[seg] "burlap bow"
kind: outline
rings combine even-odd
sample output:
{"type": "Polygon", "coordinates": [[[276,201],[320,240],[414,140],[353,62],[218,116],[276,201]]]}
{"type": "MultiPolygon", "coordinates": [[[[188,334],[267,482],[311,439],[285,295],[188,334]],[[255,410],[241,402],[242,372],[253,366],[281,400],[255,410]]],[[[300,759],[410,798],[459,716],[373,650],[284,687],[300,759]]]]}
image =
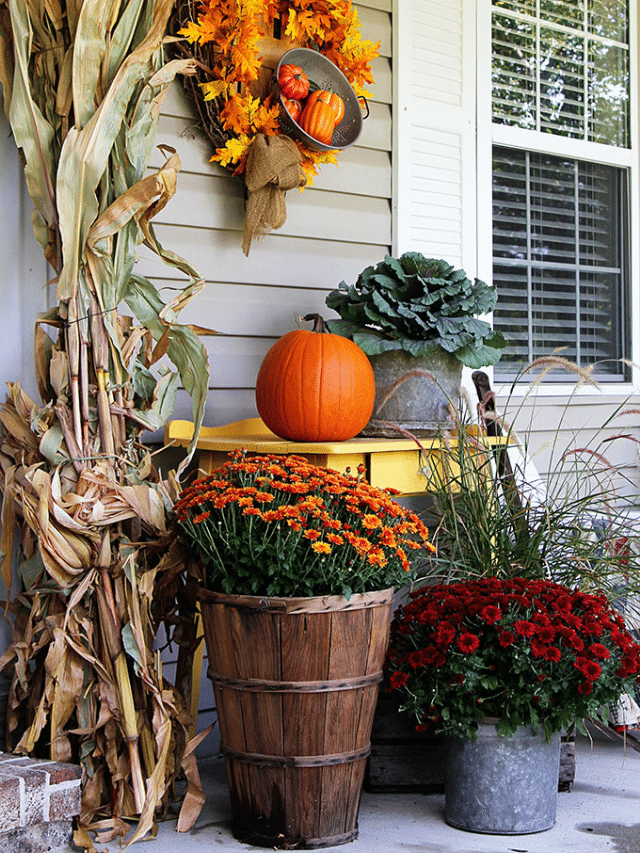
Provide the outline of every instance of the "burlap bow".
{"type": "Polygon", "coordinates": [[[245,182],[248,192],[245,224],[242,247],[244,254],[248,256],[252,239],[256,236],[268,234],[270,230],[280,228],[286,220],[285,191],[293,188],[306,186],[306,177],[301,166],[301,156],[294,142],[286,136],[268,136],[257,134],[251,146],[247,159],[245,174],[245,182]]]}

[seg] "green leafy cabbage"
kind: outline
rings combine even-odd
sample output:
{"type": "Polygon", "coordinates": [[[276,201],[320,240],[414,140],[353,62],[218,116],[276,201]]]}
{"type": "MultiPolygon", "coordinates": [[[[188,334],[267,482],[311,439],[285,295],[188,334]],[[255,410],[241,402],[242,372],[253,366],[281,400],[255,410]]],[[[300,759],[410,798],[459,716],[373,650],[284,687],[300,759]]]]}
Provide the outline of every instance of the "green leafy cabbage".
{"type": "Polygon", "coordinates": [[[493,311],[497,297],[496,291],[480,280],[471,281],[463,270],[456,270],[444,260],[428,259],[418,252],[408,252],[397,258],[387,255],[381,263],[365,268],[353,286],[343,282],[327,296],[326,305],[338,313],[342,319],[328,321],[331,331],[352,339],[369,355],[377,355],[389,350],[400,349],[417,356],[429,356],[438,346],[454,355],[464,364],[475,369],[498,362],[506,342],[501,333],[494,331],[486,321],[478,320],[476,316],[493,311]]]}

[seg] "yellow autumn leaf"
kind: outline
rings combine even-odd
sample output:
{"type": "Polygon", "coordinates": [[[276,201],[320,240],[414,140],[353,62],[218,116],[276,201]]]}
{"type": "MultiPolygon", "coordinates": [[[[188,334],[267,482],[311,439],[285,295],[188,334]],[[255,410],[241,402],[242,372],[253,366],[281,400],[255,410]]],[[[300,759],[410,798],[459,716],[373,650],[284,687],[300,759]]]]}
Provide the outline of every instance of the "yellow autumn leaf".
{"type": "Polygon", "coordinates": [[[247,154],[251,140],[245,133],[240,136],[229,140],[223,148],[218,148],[215,155],[210,160],[217,162],[222,166],[226,167],[237,162],[247,154]]]}
{"type": "Polygon", "coordinates": [[[198,43],[200,40],[202,32],[200,26],[193,21],[189,21],[186,26],[179,30],[178,34],[187,38],[190,43],[198,43]]]}
{"type": "Polygon", "coordinates": [[[302,27],[300,25],[298,18],[294,9],[290,8],[288,14],[288,21],[285,30],[285,35],[290,37],[293,41],[304,41],[304,35],[302,27]]]}
{"type": "Polygon", "coordinates": [[[268,136],[275,135],[280,131],[279,118],[280,109],[278,105],[270,106],[268,102],[260,105],[256,113],[253,123],[256,132],[263,133],[268,136]]]}
{"type": "Polygon", "coordinates": [[[253,122],[256,114],[260,106],[260,101],[249,94],[245,97],[238,95],[228,100],[220,114],[220,118],[223,126],[226,131],[240,135],[247,134],[253,129],[253,122]]]}
{"type": "Polygon", "coordinates": [[[207,101],[215,98],[222,94],[228,95],[232,85],[227,82],[218,80],[199,84],[204,94],[204,100],[207,101]]]}

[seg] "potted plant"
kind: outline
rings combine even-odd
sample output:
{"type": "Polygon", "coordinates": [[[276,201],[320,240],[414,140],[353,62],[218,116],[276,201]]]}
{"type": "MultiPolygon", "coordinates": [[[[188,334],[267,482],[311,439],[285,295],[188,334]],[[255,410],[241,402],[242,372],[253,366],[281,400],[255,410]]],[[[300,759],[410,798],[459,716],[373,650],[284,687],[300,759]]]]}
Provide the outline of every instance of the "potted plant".
{"type": "MultiPolygon", "coordinates": [[[[640,550],[632,510],[638,499],[631,473],[607,459],[619,443],[637,439],[618,423],[617,416],[629,413],[624,404],[586,440],[566,447],[558,433],[546,444],[545,479],[536,472],[531,456],[530,420],[537,410],[527,404],[539,385],[539,377],[530,382],[526,396],[504,400],[502,404],[511,422],[522,426],[519,433],[495,411],[495,404],[483,373],[473,374],[478,386],[482,432],[471,414],[471,401],[463,399],[454,432],[441,435],[448,448],[440,466],[428,465],[425,483],[431,502],[432,540],[437,550],[428,556],[430,575],[444,582],[475,581],[485,577],[551,579],[569,588],[604,593],[611,604],[624,613],[640,592],[640,550]],[[486,435],[496,437],[497,445],[488,445],[486,435]]],[[[431,771],[441,748],[433,727],[417,737],[429,740],[429,745],[415,743],[413,753],[421,749],[430,772],[414,773],[413,784],[433,783],[431,771]]],[[[522,378],[557,368],[572,369],[579,379],[576,390],[583,384],[594,384],[589,372],[555,356],[530,364],[522,378]]],[[[563,788],[573,780],[575,763],[570,733],[562,742],[559,782],[563,788]]],[[[638,697],[637,683],[624,711],[618,696],[610,701],[609,713],[616,723],[634,723],[633,699],[638,697]]],[[[389,778],[383,756],[376,766],[378,784],[389,778]]],[[[399,694],[394,692],[385,697],[392,715],[399,694]]],[[[562,425],[566,412],[563,406],[557,422],[562,425]]],[[[373,758],[377,760],[377,745],[374,738],[373,758]]],[[[444,767],[439,779],[444,783],[444,767]]]]}
{"type": "Polygon", "coordinates": [[[517,834],[545,830],[555,823],[560,730],[581,726],[581,718],[599,715],[601,708],[631,688],[640,671],[640,649],[626,629],[624,621],[601,593],[590,594],[544,579],[487,577],[455,583],[426,586],[412,592],[408,603],[397,610],[392,626],[389,655],[390,687],[403,695],[403,709],[413,714],[420,728],[435,725],[447,735],[445,820],[462,829],[499,834],[517,834]]]}
{"type": "Polygon", "coordinates": [[[302,457],[248,456],[238,450],[221,469],[187,487],[175,507],[178,529],[188,551],[199,556],[202,566],[200,598],[207,647],[230,789],[234,834],[241,839],[269,846],[319,847],[349,842],[357,836],[357,816],[374,712],[388,638],[393,587],[404,585],[415,576],[411,558],[429,549],[428,532],[417,516],[363,480],[315,466],[302,457]]]}
{"type": "Polygon", "coordinates": [[[332,331],[353,339],[370,358],[374,370],[377,391],[373,419],[362,433],[369,435],[397,436],[398,431],[386,420],[421,437],[449,422],[448,401],[456,398],[463,364],[475,368],[496,363],[506,343],[503,336],[478,316],[492,311],[497,297],[496,291],[478,279],[472,282],[463,270],[456,270],[444,260],[429,259],[417,252],[408,252],[397,258],[389,256],[375,266],[367,267],[358,277],[354,285],[341,284],[327,296],[326,304],[340,315],[341,319],[327,322],[332,331]]]}

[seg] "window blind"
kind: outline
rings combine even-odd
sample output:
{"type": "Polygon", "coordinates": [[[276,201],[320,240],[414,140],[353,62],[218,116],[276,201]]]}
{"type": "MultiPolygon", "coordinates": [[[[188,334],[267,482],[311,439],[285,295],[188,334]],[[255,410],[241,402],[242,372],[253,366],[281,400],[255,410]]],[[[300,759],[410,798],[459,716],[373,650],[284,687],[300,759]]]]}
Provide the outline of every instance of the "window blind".
{"type": "MultiPolygon", "coordinates": [[[[624,169],[540,153],[495,147],[493,160],[494,282],[500,295],[494,314],[494,326],[508,338],[509,346],[496,368],[497,379],[513,379],[527,363],[561,349],[559,354],[584,366],[595,363],[594,373],[603,381],[626,380],[626,366],[620,362],[626,351],[627,326],[626,283],[626,174],[624,169]]],[[[548,377],[561,382],[567,376],[560,370],[548,377]]]]}

